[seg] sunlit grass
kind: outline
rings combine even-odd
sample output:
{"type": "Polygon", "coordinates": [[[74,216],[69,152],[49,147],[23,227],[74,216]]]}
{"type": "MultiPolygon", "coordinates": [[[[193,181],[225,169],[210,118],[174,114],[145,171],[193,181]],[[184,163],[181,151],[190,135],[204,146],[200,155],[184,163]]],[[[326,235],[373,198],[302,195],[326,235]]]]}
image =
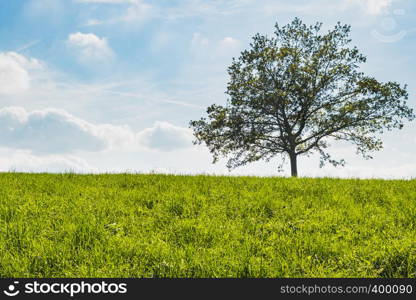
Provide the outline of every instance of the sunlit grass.
{"type": "Polygon", "coordinates": [[[0,177],[0,277],[416,277],[416,180],[379,180],[311,179],[236,177],[112,174],[99,175],[2,173],[0,177]]]}

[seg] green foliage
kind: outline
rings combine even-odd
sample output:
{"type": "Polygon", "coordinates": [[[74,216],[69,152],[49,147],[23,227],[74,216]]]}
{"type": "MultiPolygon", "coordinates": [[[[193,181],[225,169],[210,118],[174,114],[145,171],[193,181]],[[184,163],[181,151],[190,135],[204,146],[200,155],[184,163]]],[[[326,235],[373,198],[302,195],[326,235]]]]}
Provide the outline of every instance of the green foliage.
{"type": "Polygon", "coordinates": [[[331,30],[326,33],[321,32],[321,22],[309,27],[301,22],[298,18],[284,27],[275,26],[274,36],[270,37],[256,34],[248,50],[243,51],[239,57],[234,60],[228,70],[230,78],[226,92],[229,96],[226,106],[214,105],[207,108],[208,118],[190,122],[196,138],[196,143],[205,143],[213,155],[215,163],[221,156],[231,156],[227,164],[230,169],[258,160],[269,160],[277,155],[288,155],[291,161],[292,175],[297,176],[296,159],[298,155],[307,155],[314,151],[321,154],[321,165],[328,162],[334,165],[343,165],[345,161],[333,159],[327,151],[331,140],[345,140],[356,145],[357,153],[368,159],[371,152],[382,149],[382,142],[378,136],[383,130],[402,129],[405,120],[412,120],[416,117],[406,103],[408,98],[407,87],[394,82],[381,83],[359,71],[360,64],[366,62],[366,57],[360,53],[356,47],[350,47],[350,26],[338,24],[331,30]]]}
{"type": "Polygon", "coordinates": [[[120,174],[116,175],[36,174],[2,173],[0,177],[0,277],[416,277],[416,180],[363,180],[236,177],[153,175],[120,174]]]}

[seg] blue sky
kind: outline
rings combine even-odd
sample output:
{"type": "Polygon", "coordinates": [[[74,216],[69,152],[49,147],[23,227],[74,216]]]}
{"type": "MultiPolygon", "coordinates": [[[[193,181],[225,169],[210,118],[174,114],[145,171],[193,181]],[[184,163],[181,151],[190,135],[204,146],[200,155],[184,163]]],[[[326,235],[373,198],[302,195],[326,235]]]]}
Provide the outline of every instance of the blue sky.
{"type": "MultiPolygon", "coordinates": [[[[380,80],[407,83],[410,95],[409,105],[416,109],[416,76],[414,57],[416,50],[416,2],[408,0],[342,0],[338,1],[220,0],[4,0],[0,2],[0,170],[37,171],[117,172],[124,171],[229,174],[225,167],[225,160],[213,166],[208,152],[203,146],[192,146],[192,132],[187,128],[189,120],[198,119],[205,114],[206,107],[213,103],[224,104],[226,100],[227,67],[233,58],[247,47],[254,33],[272,34],[275,22],[284,25],[297,16],[307,23],[323,22],[325,30],[339,21],[352,25],[352,42],[369,58],[362,70],[380,80]]],[[[371,177],[398,178],[416,177],[416,127],[414,122],[404,128],[384,135],[385,148],[368,161],[356,156],[353,147],[346,144],[333,144],[333,157],[346,158],[347,166],[343,168],[326,167],[319,169],[319,157],[300,158],[299,173],[306,176],[371,177]]],[[[277,173],[277,160],[269,163],[258,163],[234,170],[231,174],[269,175],[288,175],[288,165],[285,173],[277,173]]]]}

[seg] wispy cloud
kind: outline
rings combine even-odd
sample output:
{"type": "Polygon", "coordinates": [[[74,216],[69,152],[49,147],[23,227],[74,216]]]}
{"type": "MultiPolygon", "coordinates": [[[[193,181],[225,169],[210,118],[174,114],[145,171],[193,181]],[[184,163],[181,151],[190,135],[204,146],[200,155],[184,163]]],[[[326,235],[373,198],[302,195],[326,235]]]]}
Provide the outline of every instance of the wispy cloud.
{"type": "Polygon", "coordinates": [[[20,47],[13,51],[16,52],[21,52],[30,48],[34,46],[40,42],[40,40],[36,40],[32,41],[20,47]]]}
{"type": "Polygon", "coordinates": [[[122,22],[131,22],[136,21],[140,22],[148,19],[155,15],[154,7],[147,3],[142,0],[76,0],[75,2],[87,4],[110,4],[115,5],[115,4],[127,6],[123,13],[121,14],[114,15],[104,19],[96,18],[92,18],[86,21],[85,26],[94,26],[104,24],[112,24],[122,22]]]}
{"type": "Polygon", "coordinates": [[[177,126],[175,126],[167,122],[156,122],[152,127],[145,129],[138,134],[138,138],[141,144],[142,144],[149,148],[164,151],[168,151],[191,147],[193,138],[192,132],[190,129],[177,126]]]}
{"type": "Polygon", "coordinates": [[[394,0],[345,0],[348,4],[361,7],[362,10],[366,13],[370,15],[379,15],[383,13],[392,5],[393,1],[394,0]]]}

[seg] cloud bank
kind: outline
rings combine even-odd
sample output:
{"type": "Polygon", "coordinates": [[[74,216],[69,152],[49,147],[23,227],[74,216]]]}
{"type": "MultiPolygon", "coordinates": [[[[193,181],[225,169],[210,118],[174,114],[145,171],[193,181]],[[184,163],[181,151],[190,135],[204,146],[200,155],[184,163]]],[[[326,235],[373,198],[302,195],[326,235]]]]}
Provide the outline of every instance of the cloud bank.
{"type": "Polygon", "coordinates": [[[149,149],[163,151],[170,151],[185,148],[192,146],[192,134],[189,129],[176,126],[166,122],[157,122],[151,127],[135,133],[130,127],[108,124],[94,124],[74,116],[63,110],[53,109],[36,110],[29,112],[21,107],[7,107],[0,110],[0,147],[30,151],[32,153],[44,155],[51,154],[62,154],[82,151],[93,152],[115,149],[149,149]]]}

